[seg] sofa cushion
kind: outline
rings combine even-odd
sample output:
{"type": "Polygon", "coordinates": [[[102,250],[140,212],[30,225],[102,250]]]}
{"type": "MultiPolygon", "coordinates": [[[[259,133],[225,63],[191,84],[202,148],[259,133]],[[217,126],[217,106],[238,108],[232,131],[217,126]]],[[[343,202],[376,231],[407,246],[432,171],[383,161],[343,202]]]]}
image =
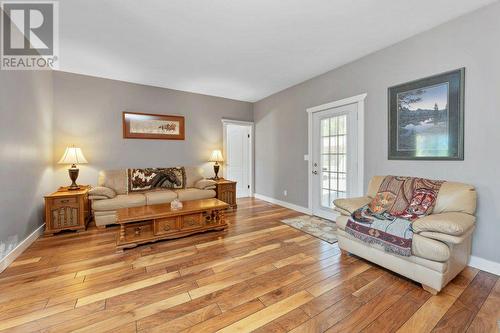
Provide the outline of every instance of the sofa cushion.
{"type": "Polygon", "coordinates": [[[109,211],[110,210],[115,210],[121,208],[135,207],[139,206],[146,205],[146,197],[142,194],[131,194],[127,195],[118,195],[114,198],[105,200],[98,200],[92,202],[92,209],[100,211],[105,210],[109,211]]]}
{"type": "Polygon", "coordinates": [[[178,194],[171,190],[163,190],[159,191],[152,191],[143,193],[146,198],[146,203],[147,205],[151,205],[169,203],[175,199],[176,199],[178,194]]]}
{"type": "MultiPolygon", "coordinates": [[[[412,255],[416,256],[430,260],[443,262],[449,259],[450,255],[450,251],[448,246],[442,242],[437,240],[431,239],[421,236],[417,234],[414,234],[412,242],[412,255]]],[[[345,230],[347,222],[349,218],[348,216],[338,216],[336,220],[337,227],[342,230],[345,230]]],[[[364,245],[379,248],[375,245],[362,242],[364,245]]],[[[362,241],[356,240],[360,242],[362,241]]]]}
{"type": "Polygon", "coordinates": [[[449,213],[434,214],[415,220],[412,226],[414,231],[418,233],[424,231],[436,232],[455,236],[459,236],[463,234],[473,227],[475,222],[475,217],[464,213],[454,212],[447,212],[449,213]]]}
{"type": "Polygon", "coordinates": [[[128,194],[127,187],[127,172],[124,168],[123,170],[106,170],[100,171],[98,181],[98,186],[102,186],[110,188],[114,190],[118,194],[128,194]]]}
{"type": "Polygon", "coordinates": [[[213,190],[203,190],[195,188],[186,188],[188,189],[184,189],[174,190],[177,194],[180,201],[186,201],[204,199],[213,198],[216,196],[216,192],[213,190]]]}
{"type": "Polygon", "coordinates": [[[189,167],[185,167],[186,181],[186,188],[190,188],[195,187],[195,183],[200,180],[204,178],[203,173],[203,169],[198,167],[191,166],[189,167]]]}
{"type": "Polygon", "coordinates": [[[442,186],[438,195],[433,213],[435,214],[449,212],[461,212],[472,215],[475,213],[476,207],[477,195],[473,186],[456,182],[445,182],[442,186]]]}
{"type": "Polygon", "coordinates": [[[336,207],[341,213],[345,214],[345,212],[348,212],[348,214],[352,214],[353,212],[371,202],[371,198],[367,197],[355,197],[357,198],[341,199],[337,199],[333,202],[336,207]]]}

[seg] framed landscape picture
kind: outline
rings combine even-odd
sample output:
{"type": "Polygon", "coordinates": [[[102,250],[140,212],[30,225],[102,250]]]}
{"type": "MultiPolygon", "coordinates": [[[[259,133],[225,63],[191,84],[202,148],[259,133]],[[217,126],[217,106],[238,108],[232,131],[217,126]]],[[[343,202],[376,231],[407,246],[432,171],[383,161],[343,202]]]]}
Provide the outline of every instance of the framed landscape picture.
{"type": "Polygon", "coordinates": [[[464,90],[465,68],[391,87],[388,89],[389,107],[389,159],[418,160],[464,160],[464,90]]]}
{"type": "Polygon", "coordinates": [[[183,116],[169,115],[151,114],[127,112],[123,112],[123,137],[131,139],[152,139],[175,140],[185,140],[185,120],[183,116]]]}

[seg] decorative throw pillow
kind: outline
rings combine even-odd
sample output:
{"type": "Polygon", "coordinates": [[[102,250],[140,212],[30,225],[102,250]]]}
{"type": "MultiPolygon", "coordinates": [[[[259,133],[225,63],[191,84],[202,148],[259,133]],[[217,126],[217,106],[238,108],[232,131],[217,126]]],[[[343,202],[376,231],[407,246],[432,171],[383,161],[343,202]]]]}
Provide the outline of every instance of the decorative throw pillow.
{"type": "Polygon", "coordinates": [[[186,178],[184,167],[175,167],[171,168],[155,168],[133,169],[128,169],[128,192],[136,192],[147,191],[157,189],[180,189],[185,188],[186,178]]]}
{"type": "Polygon", "coordinates": [[[412,220],[431,214],[434,208],[437,198],[438,192],[433,189],[423,188],[415,189],[412,199],[409,205],[401,217],[412,220]]]}
{"type": "Polygon", "coordinates": [[[89,196],[100,196],[105,197],[109,199],[115,198],[117,194],[116,193],[113,189],[106,187],[100,186],[96,186],[98,187],[93,187],[93,188],[89,190],[89,196]]]}
{"type": "Polygon", "coordinates": [[[374,213],[379,214],[383,213],[383,212],[387,211],[388,208],[391,207],[396,197],[393,193],[389,192],[378,192],[372,200],[369,205],[370,210],[374,213]]]}
{"type": "Polygon", "coordinates": [[[412,220],[432,213],[437,197],[438,193],[443,181],[438,181],[421,178],[412,177],[386,176],[382,182],[376,195],[369,205],[370,210],[376,214],[387,213],[394,216],[412,220]]]}

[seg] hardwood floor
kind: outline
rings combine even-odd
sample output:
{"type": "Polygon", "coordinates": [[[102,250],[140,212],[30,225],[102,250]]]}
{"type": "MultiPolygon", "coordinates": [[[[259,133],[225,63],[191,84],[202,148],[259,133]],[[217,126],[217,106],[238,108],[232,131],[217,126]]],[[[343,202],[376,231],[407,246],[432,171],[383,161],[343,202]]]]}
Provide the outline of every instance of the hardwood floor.
{"type": "Polygon", "coordinates": [[[280,223],[280,219],[301,215],[294,211],[251,198],[238,201],[238,210],[227,214],[229,227],[227,231],[207,233],[143,246],[115,254],[116,227],[100,230],[93,228],[81,233],[71,233],[39,239],[0,275],[0,332],[193,332],[397,332],[429,332],[433,331],[476,332],[498,332],[497,322],[500,318],[500,280],[497,276],[468,267],[438,295],[433,296],[414,283],[358,258],[341,253],[337,245],[332,245],[280,223]]]}

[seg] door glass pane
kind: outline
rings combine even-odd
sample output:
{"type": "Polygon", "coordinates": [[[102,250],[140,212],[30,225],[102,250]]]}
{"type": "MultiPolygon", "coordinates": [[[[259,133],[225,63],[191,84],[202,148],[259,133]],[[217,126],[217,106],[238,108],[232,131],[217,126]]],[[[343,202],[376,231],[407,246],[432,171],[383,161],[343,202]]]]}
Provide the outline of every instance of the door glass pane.
{"type": "Polygon", "coordinates": [[[331,166],[330,157],[331,157],[330,154],[325,154],[321,155],[321,157],[322,161],[321,162],[321,169],[324,171],[330,171],[331,166]]]}
{"type": "MultiPolygon", "coordinates": [[[[338,172],[346,172],[346,155],[344,154],[339,154],[338,156],[337,154],[338,162],[338,172]]],[[[333,172],[333,169],[332,170],[333,172]]]]}
{"type": "Polygon", "coordinates": [[[345,115],[338,117],[338,133],[336,134],[343,135],[347,134],[347,116],[345,115]]]}
{"type": "Polygon", "coordinates": [[[329,154],[330,152],[330,138],[328,137],[324,137],[322,138],[322,142],[321,153],[324,154],[329,154]]]}
{"type": "Polygon", "coordinates": [[[346,152],[346,135],[340,135],[342,136],[338,136],[338,148],[337,152],[345,154],[346,152]]]}
{"type": "Polygon", "coordinates": [[[329,119],[322,119],[321,122],[321,136],[329,136],[330,134],[330,123],[329,119]]]}
{"type": "Polygon", "coordinates": [[[331,136],[330,139],[330,153],[335,154],[333,153],[337,153],[338,145],[337,138],[339,137],[335,136],[331,136]]]}
{"type": "Polygon", "coordinates": [[[346,167],[347,165],[347,115],[340,115],[321,120],[321,145],[320,149],[321,153],[320,179],[321,187],[321,206],[328,208],[333,208],[333,200],[346,197],[347,189],[347,180],[348,172],[346,167]]]}

